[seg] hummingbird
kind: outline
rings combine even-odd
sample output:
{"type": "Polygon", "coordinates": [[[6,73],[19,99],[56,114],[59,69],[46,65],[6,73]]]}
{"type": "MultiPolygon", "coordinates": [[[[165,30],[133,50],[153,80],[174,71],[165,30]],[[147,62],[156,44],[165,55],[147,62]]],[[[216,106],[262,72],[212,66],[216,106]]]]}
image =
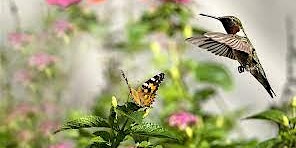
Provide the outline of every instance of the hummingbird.
{"type": "Polygon", "coordinates": [[[267,79],[266,75],[257,55],[254,47],[247,36],[241,22],[237,17],[233,16],[227,16],[217,17],[204,14],[199,15],[204,16],[218,20],[221,22],[226,32],[227,33],[213,32],[208,32],[200,36],[196,36],[185,39],[187,41],[197,46],[213,53],[216,55],[221,56],[227,57],[237,61],[241,64],[238,67],[238,72],[241,73],[247,71],[251,73],[263,86],[272,98],[276,95],[272,89],[267,79]],[[244,35],[243,36],[236,35],[241,29],[244,35]]]}

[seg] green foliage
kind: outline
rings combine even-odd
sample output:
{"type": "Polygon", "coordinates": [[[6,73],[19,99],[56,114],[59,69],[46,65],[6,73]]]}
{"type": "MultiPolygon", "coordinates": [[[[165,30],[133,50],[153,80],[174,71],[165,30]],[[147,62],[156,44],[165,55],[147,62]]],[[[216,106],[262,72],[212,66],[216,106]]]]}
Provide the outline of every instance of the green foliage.
{"type": "Polygon", "coordinates": [[[233,84],[232,79],[229,73],[222,65],[214,63],[197,63],[193,68],[193,72],[195,77],[198,81],[213,84],[219,86],[226,90],[230,90],[231,89],[233,84]]]}
{"type": "MultiPolygon", "coordinates": [[[[178,140],[179,138],[171,132],[158,124],[142,122],[143,117],[145,112],[140,109],[139,107],[135,107],[133,103],[128,102],[121,106],[116,106],[112,105],[110,111],[109,118],[108,116],[109,121],[98,116],[86,116],[71,120],[63,124],[61,128],[58,129],[55,133],[62,131],[71,129],[92,128],[105,128],[109,129],[109,132],[105,130],[99,129],[92,133],[92,142],[88,147],[116,147],[123,141],[126,136],[130,135],[131,137],[135,137],[135,135],[149,137],[168,138],[178,140]],[[139,108],[136,111],[135,108],[139,108]]],[[[134,141],[141,142],[138,138],[134,141]]],[[[147,139],[142,139],[143,141],[147,139]]]]}
{"type": "Polygon", "coordinates": [[[54,132],[55,133],[65,130],[72,129],[86,128],[93,127],[110,127],[110,126],[106,120],[100,117],[96,116],[84,116],[86,117],[81,117],[77,119],[71,120],[63,124],[61,128],[54,132]]]}
{"type": "Polygon", "coordinates": [[[168,36],[171,37],[181,34],[185,36],[192,33],[199,34],[205,33],[205,30],[198,27],[193,27],[188,25],[189,20],[193,15],[191,11],[186,7],[182,5],[176,3],[164,2],[154,11],[146,11],[141,17],[138,21],[134,21],[134,23],[130,23],[127,25],[126,34],[127,39],[126,42],[119,43],[118,46],[125,50],[132,51],[130,50],[137,51],[147,46],[145,38],[150,35],[154,33],[163,33],[168,36]]]}
{"type": "Polygon", "coordinates": [[[284,112],[283,112],[279,110],[272,109],[270,110],[264,111],[260,113],[256,114],[246,118],[247,119],[263,119],[274,122],[280,125],[283,125],[284,127],[284,123],[283,119],[286,117],[287,117],[284,112]]]}
{"type": "Polygon", "coordinates": [[[179,140],[181,139],[178,137],[173,133],[161,126],[157,124],[151,123],[141,123],[141,124],[133,126],[131,129],[131,133],[135,135],[138,135],[150,137],[168,138],[179,140]]]}
{"type": "Polygon", "coordinates": [[[91,31],[98,25],[97,21],[97,17],[96,17],[95,13],[89,10],[84,9],[80,6],[75,6],[77,5],[73,6],[68,9],[67,9],[69,17],[69,18],[77,27],[83,31],[91,31]]]}
{"type": "Polygon", "coordinates": [[[271,138],[273,139],[269,139],[260,143],[255,147],[258,148],[273,148],[277,147],[276,144],[277,146],[280,142],[280,140],[276,138],[271,138]]]}
{"type": "Polygon", "coordinates": [[[210,87],[207,87],[200,90],[197,90],[194,94],[193,98],[198,101],[201,101],[206,100],[215,95],[216,94],[216,90],[215,89],[210,87]]]}
{"type": "MultiPolygon", "coordinates": [[[[257,145],[258,148],[271,148],[284,147],[291,148],[296,147],[296,140],[295,142],[296,136],[295,126],[296,124],[295,116],[296,114],[296,110],[295,106],[292,105],[286,106],[288,105],[283,105],[282,108],[274,109],[269,109],[260,113],[259,113],[246,118],[249,119],[261,119],[269,121],[274,123],[278,125],[279,129],[278,134],[275,138],[272,138],[262,142],[257,145]],[[286,111],[281,111],[281,110],[285,110],[286,111]]],[[[294,102],[292,101],[291,105],[294,102]]]]}

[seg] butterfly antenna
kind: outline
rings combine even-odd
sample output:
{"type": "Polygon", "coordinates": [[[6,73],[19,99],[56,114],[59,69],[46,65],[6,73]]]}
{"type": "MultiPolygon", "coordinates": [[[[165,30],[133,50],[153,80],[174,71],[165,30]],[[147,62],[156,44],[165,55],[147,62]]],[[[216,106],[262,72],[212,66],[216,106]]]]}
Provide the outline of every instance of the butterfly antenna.
{"type": "Polygon", "coordinates": [[[132,94],[131,87],[126,76],[125,75],[123,70],[121,70],[121,74],[125,80],[126,83],[128,87],[130,93],[128,94],[131,95],[132,94]]]}

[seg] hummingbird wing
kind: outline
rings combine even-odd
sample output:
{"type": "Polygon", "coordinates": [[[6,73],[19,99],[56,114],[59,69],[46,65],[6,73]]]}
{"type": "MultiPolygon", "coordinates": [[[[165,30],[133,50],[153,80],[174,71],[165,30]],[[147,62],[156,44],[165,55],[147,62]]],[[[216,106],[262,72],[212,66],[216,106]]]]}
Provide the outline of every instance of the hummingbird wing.
{"type": "Polygon", "coordinates": [[[252,47],[247,42],[244,38],[237,35],[231,34],[227,34],[215,32],[211,32],[207,33],[204,33],[206,34],[200,36],[192,37],[185,39],[187,41],[204,49],[206,49],[211,52],[217,55],[227,57],[236,60],[236,58],[233,53],[233,50],[238,50],[250,54],[252,53],[252,47]]]}

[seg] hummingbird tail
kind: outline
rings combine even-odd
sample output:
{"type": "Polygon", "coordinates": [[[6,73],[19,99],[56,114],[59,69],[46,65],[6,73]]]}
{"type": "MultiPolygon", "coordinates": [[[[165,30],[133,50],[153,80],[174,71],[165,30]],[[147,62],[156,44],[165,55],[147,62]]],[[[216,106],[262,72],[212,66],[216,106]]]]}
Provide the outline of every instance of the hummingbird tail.
{"type": "Polygon", "coordinates": [[[275,92],[274,92],[269,83],[267,79],[260,71],[256,70],[252,70],[250,71],[251,73],[263,86],[272,98],[274,98],[274,96],[276,96],[275,92]]]}
{"type": "Polygon", "coordinates": [[[270,86],[269,87],[265,87],[265,88],[269,94],[272,98],[277,95],[275,93],[270,86]]]}

